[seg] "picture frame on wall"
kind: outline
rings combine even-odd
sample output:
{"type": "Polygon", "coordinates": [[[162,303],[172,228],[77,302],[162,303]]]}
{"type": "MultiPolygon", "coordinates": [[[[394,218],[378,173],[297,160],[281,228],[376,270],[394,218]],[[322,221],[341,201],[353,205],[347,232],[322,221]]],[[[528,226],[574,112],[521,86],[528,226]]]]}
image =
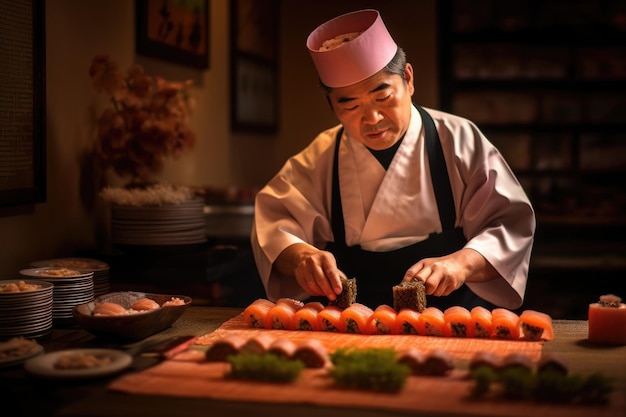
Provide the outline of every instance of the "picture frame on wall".
{"type": "Polygon", "coordinates": [[[231,127],[233,131],[264,133],[275,133],[278,129],[278,77],[279,5],[277,0],[231,0],[231,127]]]}
{"type": "Polygon", "coordinates": [[[209,69],[209,0],[135,0],[136,38],[136,50],[137,54],[163,60],[181,65],[202,69],[209,69]]]}
{"type": "Polygon", "coordinates": [[[0,101],[0,129],[1,133],[0,160],[0,206],[14,206],[46,202],[47,196],[46,169],[46,105],[45,64],[46,60],[45,37],[45,0],[0,0],[4,16],[0,21],[0,37],[14,47],[0,48],[0,58],[3,68],[0,76],[3,80],[3,97],[0,101]]]}

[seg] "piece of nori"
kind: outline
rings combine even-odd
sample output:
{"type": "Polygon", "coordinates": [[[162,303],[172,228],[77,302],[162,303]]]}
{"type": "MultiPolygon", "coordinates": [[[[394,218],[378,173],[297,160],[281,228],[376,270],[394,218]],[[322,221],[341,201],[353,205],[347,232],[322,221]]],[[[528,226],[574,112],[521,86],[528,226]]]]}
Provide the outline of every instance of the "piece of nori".
{"type": "Polygon", "coordinates": [[[342,292],[337,296],[335,300],[329,300],[329,305],[338,307],[344,309],[356,302],[357,287],[356,286],[356,278],[350,278],[350,279],[341,277],[341,281],[342,287],[342,292]]]}
{"type": "Polygon", "coordinates": [[[421,281],[414,280],[416,281],[403,282],[393,287],[394,308],[398,313],[402,308],[407,308],[421,312],[427,307],[424,283],[421,281]]]}

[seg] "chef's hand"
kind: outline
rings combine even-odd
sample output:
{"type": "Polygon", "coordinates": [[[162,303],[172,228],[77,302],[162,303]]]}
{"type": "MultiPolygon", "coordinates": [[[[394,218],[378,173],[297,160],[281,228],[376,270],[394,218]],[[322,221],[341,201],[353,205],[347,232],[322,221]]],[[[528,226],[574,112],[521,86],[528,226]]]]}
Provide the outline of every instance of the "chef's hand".
{"type": "Polygon", "coordinates": [[[424,282],[426,294],[437,296],[446,296],[462,286],[463,282],[485,282],[496,278],[500,275],[483,256],[474,250],[465,248],[449,255],[433,258],[426,258],[421,260],[409,268],[404,276],[403,281],[409,281],[418,280],[424,282]]]}
{"type": "Polygon", "coordinates": [[[336,260],[330,252],[321,250],[307,244],[301,243],[297,243],[286,248],[279,256],[274,263],[274,267],[279,273],[295,278],[299,285],[309,294],[313,296],[317,296],[321,295],[326,296],[330,301],[335,300],[337,295],[341,293],[342,289],[340,278],[346,275],[337,268],[336,260]]]}

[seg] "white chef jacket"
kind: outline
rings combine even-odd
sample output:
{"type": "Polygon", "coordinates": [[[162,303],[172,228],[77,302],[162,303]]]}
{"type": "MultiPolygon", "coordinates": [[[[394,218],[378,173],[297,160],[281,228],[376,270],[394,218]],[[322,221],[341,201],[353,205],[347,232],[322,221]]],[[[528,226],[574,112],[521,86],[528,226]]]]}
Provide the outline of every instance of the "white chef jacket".
{"type": "MultiPolygon", "coordinates": [[[[520,308],[524,296],[535,229],[535,215],[529,199],[503,157],[471,121],[448,113],[426,108],[436,125],[443,150],[453,193],[456,213],[455,227],[461,227],[468,242],[464,247],[476,250],[496,269],[501,277],[487,282],[465,284],[477,295],[494,304],[511,309],[520,308]]],[[[344,132],[339,149],[339,178],[346,233],[347,246],[359,245],[368,251],[390,251],[427,239],[431,233],[442,231],[428,164],[422,121],[417,109],[413,106],[408,130],[389,167],[386,171],[365,146],[344,132]]],[[[272,264],[283,250],[294,243],[305,242],[322,249],[333,239],[330,217],[331,212],[332,174],[335,138],[340,126],[335,126],[319,134],[304,150],[287,160],[280,170],[256,196],[254,220],[251,233],[252,250],[268,299],[273,300],[283,297],[304,299],[309,297],[293,278],[282,277],[272,269],[272,264]]]]}

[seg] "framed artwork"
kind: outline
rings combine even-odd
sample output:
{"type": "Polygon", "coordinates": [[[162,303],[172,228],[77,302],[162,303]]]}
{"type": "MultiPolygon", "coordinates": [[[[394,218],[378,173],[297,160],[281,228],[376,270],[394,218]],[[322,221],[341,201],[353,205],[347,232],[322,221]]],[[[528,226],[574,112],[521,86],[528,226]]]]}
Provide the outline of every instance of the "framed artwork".
{"type": "Polygon", "coordinates": [[[231,126],[234,131],[246,131],[271,133],[276,132],[278,125],[278,49],[279,4],[278,0],[231,0],[231,126]]]}
{"type": "Polygon", "coordinates": [[[0,36],[5,44],[13,47],[0,48],[0,60],[2,67],[0,74],[0,83],[4,86],[0,101],[0,206],[12,206],[45,202],[47,197],[46,174],[46,136],[45,85],[45,0],[0,0],[3,16],[0,20],[0,36]]]}
{"type": "Polygon", "coordinates": [[[206,70],[209,66],[209,0],[136,0],[135,6],[136,20],[136,52],[141,55],[164,60],[178,64],[206,70]]]}

